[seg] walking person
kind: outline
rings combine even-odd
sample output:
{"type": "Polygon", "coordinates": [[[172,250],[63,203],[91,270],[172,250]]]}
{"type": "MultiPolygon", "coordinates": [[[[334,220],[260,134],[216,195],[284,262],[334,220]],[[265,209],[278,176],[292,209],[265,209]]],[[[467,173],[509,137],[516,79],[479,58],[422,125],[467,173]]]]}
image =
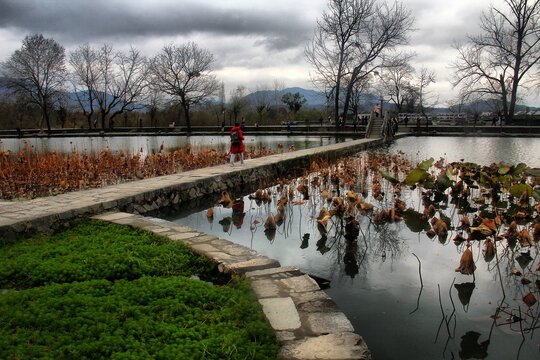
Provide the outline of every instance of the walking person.
{"type": "Polygon", "coordinates": [[[230,133],[231,141],[231,148],[230,167],[234,166],[235,154],[239,154],[241,165],[243,165],[244,161],[244,147],[243,140],[245,140],[243,136],[242,131],[238,124],[239,123],[235,123],[234,127],[232,128],[230,133]]]}

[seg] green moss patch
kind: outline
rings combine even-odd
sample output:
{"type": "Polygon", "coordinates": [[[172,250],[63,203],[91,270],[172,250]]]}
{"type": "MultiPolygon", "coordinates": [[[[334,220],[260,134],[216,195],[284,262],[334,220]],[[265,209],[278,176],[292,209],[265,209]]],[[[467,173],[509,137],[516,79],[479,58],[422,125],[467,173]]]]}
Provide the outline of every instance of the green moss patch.
{"type": "Polygon", "coordinates": [[[77,221],[70,230],[49,237],[37,236],[0,248],[0,281],[2,288],[13,288],[0,293],[0,359],[248,359],[275,359],[278,347],[274,332],[268,323],[245,277],[233,277],[224,287],[187,278],[194,274],[211,276],[212,270],[205,258],[195,254],[183,244],[171,242],[165,238],[127,227],[90,220],[77,221]]]}

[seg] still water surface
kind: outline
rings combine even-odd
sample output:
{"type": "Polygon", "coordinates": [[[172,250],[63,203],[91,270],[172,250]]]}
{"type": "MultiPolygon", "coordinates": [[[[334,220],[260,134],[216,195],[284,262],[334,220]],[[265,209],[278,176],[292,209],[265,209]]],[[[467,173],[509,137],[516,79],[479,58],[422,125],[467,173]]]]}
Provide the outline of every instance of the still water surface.
{"type": "MultiPolygon", "coordinates": [[[[22,139],[8,138],[0,139],[0,151],[8,150],[15,153],[25,149],[40,152],[49,152],[56,151],[60,153],[72,153],[76,151],[80,153],[97,153],[103,150],[109,150],[115,153],[122,151],[128,154],[141,153],[142,156],[159,152],[162,147],[165,153],[183,148],[189,144],[193,150],[214,148],[220,151],[229,151],[230,143],[230,136],[116,136],[114,137],[79,137],[35,138],[22,139]]],[[[248,147],[253,146],[257,147],[262,146],[269,147],[277,151],[278,145],[287,151],[293,146],[297,150],[327,145],[347,140],[343,138],[312,136],[289,136],[285,135],[267,136],[255,136],[248,134],[244,134],[245,140],[244,144],[248,147]]]]}
{"type": "MultiPolygon", "coordinates": [[[[366,215],[360,218],[361,233],[356,242],[348,242],[334,230],[343,224],[334,223],[326,236],[319,231],[315,219],[321,208],[321,201],[315,195],[303,205],[287,207],[285,223],[280,226],[274,237],[266,235],[262,225],[269,214],[276,215],[276,199],[270,204],[258,204],[243,194],[232,194],[238,198],[233,208],[224,208],[213,203],[203,204],[198,210],[166,217],[182,225],[189,225],[201,231],[247,246],[265,255],[279,260],[282,266],[295,265],[305,272],[332,280],[330,288],[326,290],[351,321],[356,331],[363,336],[376,359],[540,359],[540,328],[521,337],[519,323],[497,326],[491,318],[504,296],[498,278],[498,271],[495,260],[488,262],[483,258],[481,242],[474,242],[472,248],[477,269],[474,277],[455,272],[464,249],[453,244],[451,240],[455,234],[451,232],[445,242],[428,238],[424,231],[411,230],[404,222],[375,226],[366,215]],[[214,210],[214,220],[209,222],[205,212],[211,206],[214,210]]],[[[400,139],[383,151],[394,153],[402,150],[411,160],[444,157],[449,161],[464,160],[487,165],[493,162],[523,162],[539,167],[540,141],[535,139],[479,138],[438,138],[408,138],[400,139]]],[[[519,278],[509,275],[513,269],[532,274],[539,260],[538,248],[532,248],[528,254],[499,251],[500,265],[506,297],[504,304],[517,304],[526,308],[520,299],[530,290],[519,282],[519,278]]],[[[402,199],[411,207],[422,212],[421,198],[417,191],[402,191],[402,199]]],[[[456,208],[449,204],[444,210],[449,217],[457,217],[456,208]]],[[[367,198],[377,208],[388,208],[388,204],[367,198]]],[[[538,318],[539,309],[538,304],[532,310],[538,318]]],[[[502,322],[510,315],[500,314],[502,322]]],[[[382,191],[393,191],[388,187],[382,191]]]]}

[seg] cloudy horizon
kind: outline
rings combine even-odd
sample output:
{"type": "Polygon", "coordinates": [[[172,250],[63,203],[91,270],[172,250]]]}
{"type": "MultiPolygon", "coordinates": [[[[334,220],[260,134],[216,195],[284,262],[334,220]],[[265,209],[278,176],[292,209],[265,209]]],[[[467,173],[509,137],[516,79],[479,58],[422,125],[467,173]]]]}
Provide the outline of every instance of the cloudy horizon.
{"type": "MultiPolygon", "coordinates": [[[[301,0],[297,1],[273,0],[250,1],[246,0],[224,1],[198,0],[149,0],[145,1],[109,0],[80,1],[44,0],[0,0],[0,38],[3,45],[0,50],[0,61],[4,61],[18,48],[26,35],[40,33],[47,37],[51,37],[66,48],[67,53],[86,43],[96,46],[111,44],[117,50],[126,50],[132,45],[149,57],[158,53],[164,45],[174,43],[179,45],[193,40],[199,47],[207,49],[215,56],[215,75],[225,83],[227,95],[240,84],[251,90],[263,84],[270,86],[276,80],[283,82],[286,87],[298,86],[309,89],[315,89],[310,80],[310,67],[304,57],[304,48],[312,35],[317,20],[326,8],[327,0],[301,0]]],[[[436,81],[429,89],[439,96],[439,106],[443,106],[458,93],[450,86],[451,74],[450,65],[457,55],[451,44],[465,41],[467,34],[477,34],[480,13],[494,1],[497,5],[503,0],[455,0],[451,2],[436,0],[406,0],[402,3],[411,11],[415,20],[415,31],[411,34],[408,48],[418,54],[412,64],[418,72],[423,65],[436,73],[436,81]]],[[[540,107],[540,98],[524,93],[528,105],[540,107]]]]}

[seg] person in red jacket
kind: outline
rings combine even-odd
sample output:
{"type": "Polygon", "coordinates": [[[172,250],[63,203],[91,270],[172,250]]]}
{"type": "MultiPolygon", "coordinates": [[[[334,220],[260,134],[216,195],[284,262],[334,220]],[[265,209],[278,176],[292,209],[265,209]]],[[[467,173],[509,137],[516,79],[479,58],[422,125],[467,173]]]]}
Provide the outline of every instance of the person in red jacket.
{"type": "Polygon", "coordinates": [[[239,126],[236,122],[233,128],[232,128],[230,133],[231,141],[231,151],[230,166],[234,166],[235,154],[239,154],[241,165],[243,165],[244,157],[244,148],[243,141],[244,139],[241,128],[239,126]]]}

